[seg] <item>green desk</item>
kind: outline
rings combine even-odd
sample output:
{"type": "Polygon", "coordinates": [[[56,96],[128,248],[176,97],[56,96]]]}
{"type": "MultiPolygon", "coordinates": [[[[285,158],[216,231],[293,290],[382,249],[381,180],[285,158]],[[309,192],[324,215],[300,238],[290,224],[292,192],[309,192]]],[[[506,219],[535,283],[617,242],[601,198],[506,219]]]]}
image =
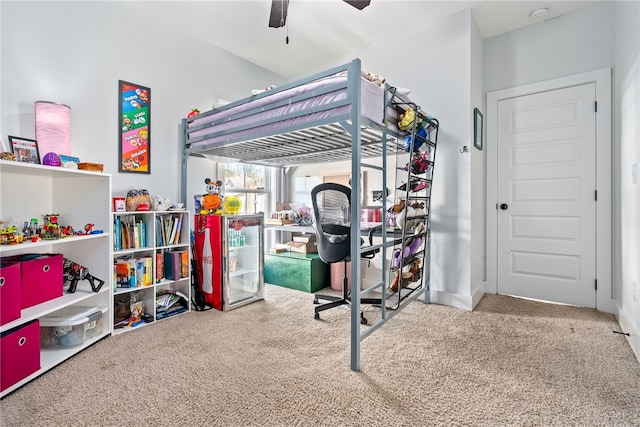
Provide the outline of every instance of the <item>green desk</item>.
{"type": "Polygon", "coordinates": [[[323,262],[316,253],[310,254],[306,254],[291,252],[285,252],[281,253],[269,253],[265,254],[264,267],[264,282],[311,293],[315,292],[328,286],[330,278],[328,265],[323,262]]]}

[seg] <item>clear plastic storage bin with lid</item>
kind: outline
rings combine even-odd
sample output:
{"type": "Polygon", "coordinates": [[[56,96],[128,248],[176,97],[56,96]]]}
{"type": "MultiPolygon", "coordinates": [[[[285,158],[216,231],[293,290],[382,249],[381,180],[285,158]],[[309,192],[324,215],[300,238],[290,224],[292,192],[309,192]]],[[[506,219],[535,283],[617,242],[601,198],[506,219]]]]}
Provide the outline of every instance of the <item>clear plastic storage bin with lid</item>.
{"type": "Polygon", "coordinates": [[[104,330],[104,321],[103,316],[106,312],[107,308],[70,306],[57,311],[47,316],[40,318],[40,336],[42,348],[63,347],[82,345],[85,341],[98,336],[102,334],[104,330]]]}

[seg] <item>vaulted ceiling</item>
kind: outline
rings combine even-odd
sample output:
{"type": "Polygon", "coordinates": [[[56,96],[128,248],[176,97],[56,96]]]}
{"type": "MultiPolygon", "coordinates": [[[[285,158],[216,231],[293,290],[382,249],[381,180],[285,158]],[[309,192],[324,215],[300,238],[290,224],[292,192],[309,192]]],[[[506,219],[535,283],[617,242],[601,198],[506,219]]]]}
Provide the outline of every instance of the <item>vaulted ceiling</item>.
{"type": "Polygon", "coordinates": [[[364,10],[359,10],[340,0],[290,0],[286,27],[275,29],[268,26],[272,0],[244,0],[156,1],[122,0],[135,13],[142,13],[147,22],[166,28],[182,31],[287,78],[299,77],[351,59],[370,46],[417,26],[427,25],[463,10],[470,8],[482,37],[486,38],[570,13],[592,4],[598,0],[582,1],[460,1],[374,0],[364,10]],[[531,18],[530,13],[541,6],[549,10],[543,17],[531,18]]]}

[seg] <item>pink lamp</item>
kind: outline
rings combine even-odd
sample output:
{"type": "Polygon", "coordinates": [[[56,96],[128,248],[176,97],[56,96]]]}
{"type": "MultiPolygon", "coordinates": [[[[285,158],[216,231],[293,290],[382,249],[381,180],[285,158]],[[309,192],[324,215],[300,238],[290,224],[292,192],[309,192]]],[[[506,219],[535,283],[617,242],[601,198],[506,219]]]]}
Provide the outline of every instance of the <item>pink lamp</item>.
{"type": "Polygon", "coordinates": [[[71,110],[69,106],[57,103],[45,101],[37,101],[34,103],[35,109],[35,133],[40,153],[45,153],[52,152],[58,154],[71,155],[71,110]]]}

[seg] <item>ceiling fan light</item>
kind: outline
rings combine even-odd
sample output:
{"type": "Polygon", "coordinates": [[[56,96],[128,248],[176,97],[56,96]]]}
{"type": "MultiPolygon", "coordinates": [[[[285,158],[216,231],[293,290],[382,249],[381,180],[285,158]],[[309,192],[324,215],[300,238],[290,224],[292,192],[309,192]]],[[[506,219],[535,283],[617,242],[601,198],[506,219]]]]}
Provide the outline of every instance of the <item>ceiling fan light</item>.
{"type": "Polygon", "coordinates": [[[271,8],[269,22],[269,27],[276,28],[284,27],[286,23],[289,0],[272,0],[271,4],[271,8]]]}
{"type": "Polygon", "coordinates": [[[363,9],[369,5],[371,1],[369,0],[342,0],[359,10],[363,9]]]}
{"type": "Polygon", "coordinates": [[[548,8],[544,7],[540,7],[535,9],[530,12],[529,17],[533,19],[538,19],[542,18],[548,14],[548,8]]]}

